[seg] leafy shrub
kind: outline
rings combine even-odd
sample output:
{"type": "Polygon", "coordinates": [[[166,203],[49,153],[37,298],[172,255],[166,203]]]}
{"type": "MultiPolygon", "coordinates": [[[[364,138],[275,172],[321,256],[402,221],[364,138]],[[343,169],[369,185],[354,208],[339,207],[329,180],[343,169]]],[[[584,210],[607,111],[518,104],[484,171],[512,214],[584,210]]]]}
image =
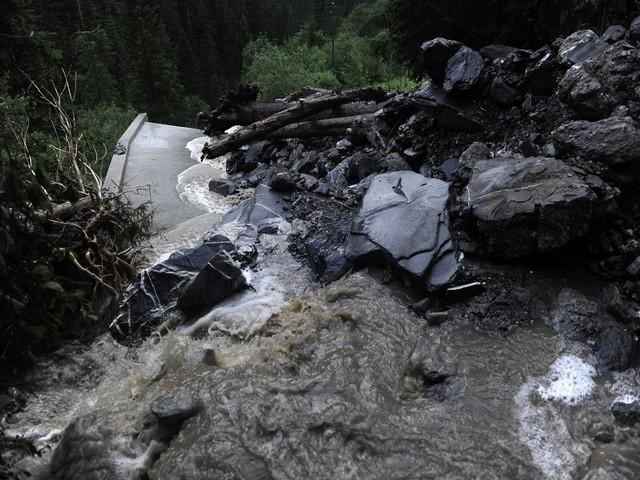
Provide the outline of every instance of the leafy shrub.
{"type": "Polygon", "coordinates": [[[325,52],[319,47],[302,44],[295,38],[291,39],[281,46],[276,45],[263,36],[249,43],[244,52],[244,58],[245,68],[243,74],[243,82],[254,83],[261,87],[261,100],[271,101],[277,98],[282,97],[302,87],[309,85],[331,89],[338,88],[340,84],[334,74],[329,70],[328,59],[325,52]]]}

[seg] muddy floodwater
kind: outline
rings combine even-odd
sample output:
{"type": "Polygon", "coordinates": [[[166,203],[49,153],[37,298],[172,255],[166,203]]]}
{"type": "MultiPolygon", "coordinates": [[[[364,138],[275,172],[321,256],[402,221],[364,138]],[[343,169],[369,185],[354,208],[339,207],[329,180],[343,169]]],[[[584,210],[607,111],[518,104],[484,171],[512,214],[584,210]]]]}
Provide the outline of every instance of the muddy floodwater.
{"type": "MultiPolygon", "coordinates": [[[[614,400],[632,401],[640,391],[640,379],[635,368],[621,374],[600,374],[588,347],[563,340],[545,325],[544,317],[501,334],[477,329],[460,321],[433,327],[406,307],[411,299],[399,288],[384,283],[364,270],[323,288],[313,289],[310,272],[288,253],[285,240],[287,228],[260,247],[265,262],[245,273],[255,289],[228,299],[194,324],[163,329],[137,347],[125,348],[104,335],[91,346],[69,345],[30,377],[31,393],[24,411],[12,416],[5,432],[34,439],[42,455],[24,459],[19,467],[38,478],[65,479],[419,479],[423,478],[606,479],[640,479],[640,441],[633,431],[616,426],[609,407],[614,400]],[[184,417],[163,442],[155,441],[148,424],[149,411],[167,404],[184,417]]],[[[162,256],[175,247],[196,241],[211,225],[207,216],[189,224],[190,239],[183,234],[157,242],[155,256],[162,256]]],[[[216,200],[193,183],[183,191],[205,206],[216,200]]]]}

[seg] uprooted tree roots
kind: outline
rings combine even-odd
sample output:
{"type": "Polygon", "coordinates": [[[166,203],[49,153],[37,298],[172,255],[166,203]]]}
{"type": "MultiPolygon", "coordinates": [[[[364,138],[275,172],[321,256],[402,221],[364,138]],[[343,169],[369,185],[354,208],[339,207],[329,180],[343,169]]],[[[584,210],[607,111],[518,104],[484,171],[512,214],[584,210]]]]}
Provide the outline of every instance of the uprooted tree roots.
{"type": "Polygon", "coordinates": [[[100,194],[94,191],[76,201],[50,205],[46,200],[37,207],[25,198],[12,196],[13,190],[5,181],[0,187],[0,302],[0,371],[19,370],[30,365],[35,355],[57,347],[62,339],[83,339],[102,329],[100,320],[134,275],[134,248],[147,236],[151,223],[151,214],[148,204],[133,208],[123,194],[100,194]]]}

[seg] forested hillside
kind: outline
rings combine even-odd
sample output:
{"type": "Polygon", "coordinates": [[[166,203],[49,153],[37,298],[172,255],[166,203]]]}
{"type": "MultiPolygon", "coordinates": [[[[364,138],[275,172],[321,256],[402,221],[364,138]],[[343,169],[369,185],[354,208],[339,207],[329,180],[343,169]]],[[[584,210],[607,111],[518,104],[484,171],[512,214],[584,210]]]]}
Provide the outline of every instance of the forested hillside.
{"type": "Polygon", "coordinates": [[[139,111],[148,111],[151,117],[159,121],[186,122],[200,106],[213,102],[238,81],[241,71],[243,50],[248,41],[262,34],[275,41],[280,41],[299,30],[304,22],[309,22],[313,31],[328,30],[337,17],[342,17],[352,9],[356,0],[342,0],[333,8],[329,2],[318,0],[277,0],[253,1],[244,0],[136,1],[57,0],[44,2],[29,0],[4,0],[2,4],[0,66],[8,73],[10,91],[15,92],[27,84],[27,76],[38,79],[57,73],[64,66],[78,72],[80,101],[84,105],[111,103],[134,106],[139,111]]]}

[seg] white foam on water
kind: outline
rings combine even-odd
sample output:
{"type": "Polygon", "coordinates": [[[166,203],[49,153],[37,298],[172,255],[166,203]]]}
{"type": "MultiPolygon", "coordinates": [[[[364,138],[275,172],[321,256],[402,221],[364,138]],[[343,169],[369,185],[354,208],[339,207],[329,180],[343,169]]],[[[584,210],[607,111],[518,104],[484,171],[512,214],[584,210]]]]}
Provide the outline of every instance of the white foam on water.
{"type": "Polygon", "coordinates": [[[533,462],[547,479],[570,480],[576,468],[588,460],[591,451],[588,445],[574,441],[561,412],[567,406],[575,408],[590,397],[596,386],[593,377],[597,375],[595,368],[576,355],[566,354],[553,361],[546,375],[528,380],[520,389],[515,398],[516,408],[515,412],[519,425],[519,435],[521,440],[529,449],[533,462]]]}
{"type": "Polygon", "coordinates": [[[548,374],[541,382],[537,389],[542,399],[549,401],[558,401],[570,405],[578,405],[591,395],[596,385],[593,379],[596,375],[596,371],[594,367],[590,365],[580,358],[574,355],[563,355],[556,360],[551,366],[548,374]]]}
{"type": "Polygon", "coordinates": [[[627,405],[632,404],[640,400],[640,396],[639,395],[629,394],[624,394],[626,395],[621,395],[616,397],[613,401],[612,403],[615,404],[623,404],[627,405]]]}
{"type": "Polygon", "coordinates": [[[187,143],[186,147],[191,153],[191,157],[194,161],[199,162],[201,161],[202,151],[204,147],[207,143],[215,143],[217,139],[207,136],[203,136],[194,139],[187,143]]]}
{"type": "Polygon", "coordinates": [[[223,179],[227,177],[226,170],[226,162],[229,155],[222,156],[214,159],[207,159],[201,162],[202,149],[206,143],[216,142],[218,139],[204,136],[194,139],[187,143],[186,147],[191,153],[191,158],[198,163],[179,174],[177,180],[177,190],[181,200],[211,213],[225,214],[234,204],[226,201],[225,197],[209,191],[209,182],[213,179],[223,179]]]}

